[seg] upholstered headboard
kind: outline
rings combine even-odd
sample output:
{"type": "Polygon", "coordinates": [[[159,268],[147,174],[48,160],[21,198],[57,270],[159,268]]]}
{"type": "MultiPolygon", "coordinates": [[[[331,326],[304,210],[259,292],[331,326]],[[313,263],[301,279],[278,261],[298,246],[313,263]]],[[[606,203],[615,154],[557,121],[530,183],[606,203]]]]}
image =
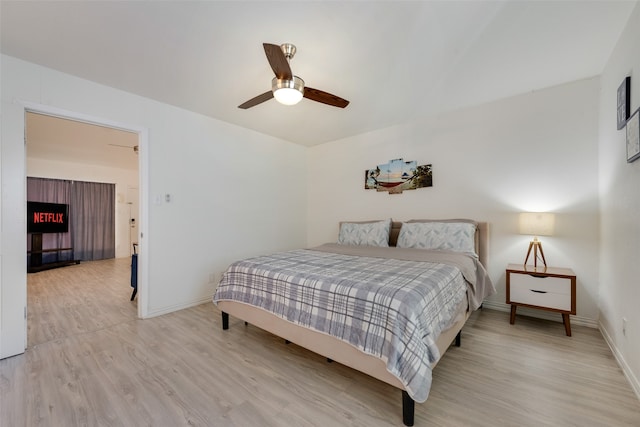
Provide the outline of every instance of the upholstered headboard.
{"type": "Polygon", "coordinates": [[[389,240],[389,246],[396,246],[399,234],[402,224],[402,222],[398,222],[394,221],[392,223],[389,240]]]}

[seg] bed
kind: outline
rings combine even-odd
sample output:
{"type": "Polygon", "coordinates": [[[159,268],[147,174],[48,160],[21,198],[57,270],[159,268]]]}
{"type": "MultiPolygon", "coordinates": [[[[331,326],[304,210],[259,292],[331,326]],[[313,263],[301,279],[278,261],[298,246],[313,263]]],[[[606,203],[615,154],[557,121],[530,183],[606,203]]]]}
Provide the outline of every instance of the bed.
{"type": "Polygon", "coordinates": [[[230,315],[263,329],[280,337],[394,386],[402,391],[403,423],[409,426],[414,424],[415,402],[426,402],[431,384],[431,371],[451,344],[460,345],[460,332],[470,314],[481,306],[483,300],[496,291],[486,271],[488,240],[488,224],[464,219],[394,222],[390,220],[340,223],[338,242],[312,248],[289,251],[251,258],[233,263],[224,274],[213,299],[222,313],[223,330],[228,329],[230,315]]]}

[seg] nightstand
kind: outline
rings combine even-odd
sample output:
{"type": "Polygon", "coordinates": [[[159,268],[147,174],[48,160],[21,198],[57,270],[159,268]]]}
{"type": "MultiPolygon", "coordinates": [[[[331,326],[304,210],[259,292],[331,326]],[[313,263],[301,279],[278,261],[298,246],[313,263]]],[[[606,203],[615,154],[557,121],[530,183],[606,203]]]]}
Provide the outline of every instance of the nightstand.
{"type": "Polygon", "coordinates": [[[510,324],[514,324],[517,307],[522,306],[561,313],[567,336],[571,336],[570,315],[576,315],[576,276],[572,269],[541,266],[537,267],[519,264],[508,264],[506,271],[506,303],[511,305],[510,324]]]}

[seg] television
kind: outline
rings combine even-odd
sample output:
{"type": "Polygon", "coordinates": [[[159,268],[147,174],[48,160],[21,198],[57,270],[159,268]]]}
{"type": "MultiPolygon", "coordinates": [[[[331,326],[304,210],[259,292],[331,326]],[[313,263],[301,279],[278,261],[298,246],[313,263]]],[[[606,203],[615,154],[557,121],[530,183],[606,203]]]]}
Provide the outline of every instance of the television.
{"type": "Polygon", "coordinates": [[[69,231],[69,205],[67,204],[27,201],[27,233],[65,233],[69,231]]]}

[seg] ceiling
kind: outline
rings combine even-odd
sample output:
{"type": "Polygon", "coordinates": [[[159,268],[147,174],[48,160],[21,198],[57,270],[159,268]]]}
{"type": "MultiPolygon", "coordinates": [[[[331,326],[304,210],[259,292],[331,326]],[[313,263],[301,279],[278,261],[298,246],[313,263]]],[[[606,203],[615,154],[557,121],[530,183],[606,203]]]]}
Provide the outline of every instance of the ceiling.
{"type": "Polygon", "coordinates": [[[132,170],[138,170],[138,135],[132,132],[39,114],[28,112],[26,119],[26,137],[27,157],[74,163],[78,163],[132,170]]]}
{"type": "Polygon", "coordinates": [[[5,54],[299,144],[312,146],[405,122],[414,118],[483,103],[600,74],[636,3],[629,1],[344,1],[89,1],[0,1],[1,51],[5,54]],[[236,107],[245,101],[270,89],[272,74],[261,43],[294,43],[298,50],[291,63],[294,74],[303,78],[308,85],[342,97],[352,102],[344,110],[304,99],[296,106],[282,106],[273,99],[245,111],[236,107]]]}

